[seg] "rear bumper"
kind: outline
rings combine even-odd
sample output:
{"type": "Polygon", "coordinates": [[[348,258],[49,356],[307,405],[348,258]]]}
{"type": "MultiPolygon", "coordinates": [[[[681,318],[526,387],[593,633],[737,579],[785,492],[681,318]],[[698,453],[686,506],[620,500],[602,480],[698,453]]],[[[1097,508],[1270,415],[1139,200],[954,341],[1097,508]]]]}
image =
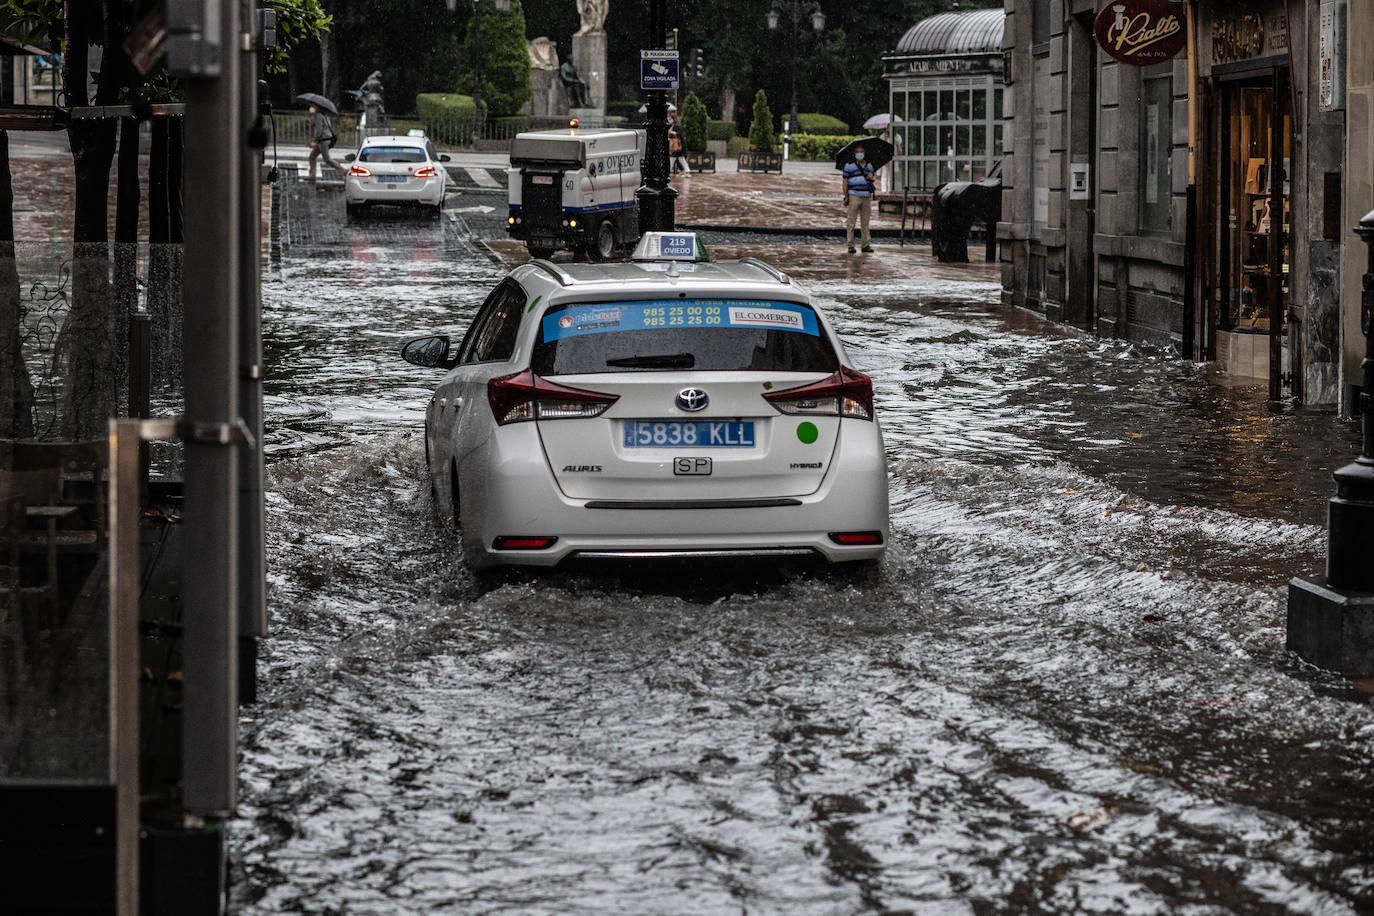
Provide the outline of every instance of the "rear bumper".
{"type": "Polygon", "coordinates": [[[442,203],[443,191],[443,179],[438,177],[425,179],[421,181],[410,180],[402,185],[381,185],[370,179],[361,179],[348,176],[345,180],[345,198],[349,204],[377,203],[402,205],[411,204],[430,206],[442,203]]]}
{"type": "Polygon", "coordinates": [[[830,471],[814,494],[786,498],[787,505],[759,506],[760,500],[741,501],[746,505],[732,508],[723,500],[708,508],[590,508],[597,501],[566,498],[557,486],[532,422],[502,427],[463,464],[464,477],[474,484],[461,487],[464,549],[469,562],[478,567],[501,565],[554,566],[568,558],[611,554],[612,558],[673,555],[724,556],[815,554],[833,562],[872,559],[882,556],[888,537],[888,489],[881,435],[876,428],[843,432],[830,471]],[[555,544],[542,550],[494,550],[492,544],[502,536],[557,537],[555,544]],[[882,535],[882,544],[854,546],[835,544],[831,532],[877,531],[882,535]]]}
{"type": "Polygon", "coordinates": [[[576,248],[590,243],[592,236],[590,219],[584,223],[580,214],[564,214],[557,218],[560,223],[564,219],[579,219],[578,228],[564,227],[556,223],[550,226],[545,219],[532,224],[525,223],[520,210],[511,210],[510,216],[519,218],[519,222],[507,224],[508,233],[512,239],[526,242],[531,247],[568,248],[576,248]]]}

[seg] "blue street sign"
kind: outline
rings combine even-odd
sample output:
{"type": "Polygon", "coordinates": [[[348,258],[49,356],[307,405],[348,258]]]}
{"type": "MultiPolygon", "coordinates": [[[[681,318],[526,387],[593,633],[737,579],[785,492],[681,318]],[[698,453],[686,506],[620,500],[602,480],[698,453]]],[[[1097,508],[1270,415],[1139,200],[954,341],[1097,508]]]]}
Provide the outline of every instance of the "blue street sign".
{"type": "Polygon", "coordinates": [[[663,90],[678,89],[680,85],[680,61],[676,50],[641,50],[640,89],[649,90],[663,90]]]}

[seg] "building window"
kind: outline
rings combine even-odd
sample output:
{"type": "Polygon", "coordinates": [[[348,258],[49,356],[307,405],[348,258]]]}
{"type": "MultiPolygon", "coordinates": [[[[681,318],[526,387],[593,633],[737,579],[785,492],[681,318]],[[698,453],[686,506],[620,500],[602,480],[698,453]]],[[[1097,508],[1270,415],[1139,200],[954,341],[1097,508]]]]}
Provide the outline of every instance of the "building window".
{"type": "Polygon", "coordinates": [[[1171,160],[1173,127],[1172,108],[1172,76],[1144,80],[1142,86],[1139,175],[1139,230],[1146,232],[1169,233],[1171,226],[1172,204],[1172,179],[1171,160]]]}
{"type": "Polygon", "coordinates": [[[1037,54],[1042,50],[1039,46],[1044,45],[1046,50],[1051,36],[1051,0],[1032,0],[1032,54],[1037,54]]]}

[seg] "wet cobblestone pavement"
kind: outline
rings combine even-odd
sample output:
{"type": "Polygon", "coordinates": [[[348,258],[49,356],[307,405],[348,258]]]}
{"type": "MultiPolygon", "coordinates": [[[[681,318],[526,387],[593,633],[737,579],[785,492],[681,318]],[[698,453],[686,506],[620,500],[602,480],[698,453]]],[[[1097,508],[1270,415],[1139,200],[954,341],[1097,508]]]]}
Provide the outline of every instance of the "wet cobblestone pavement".
{"type": "MultiPolygon", "coordinates": [[[[1151,350],[1079,334],[1000,305],[997,278],[985,265],[937,266],[917,249],[846,261],[819,242],[760,244],[737,238],[732,253],[764,254],[806,283],[832,317],[858,367],[873,375],[889,453],[894,540],[880,571],[862,580],[797,567],[523,575],[484,589],[456,560],[452,531],[433,519],[418,429],[436,376],[398,361],[399,344],[413,335],[459,331],[505,268],[490,253],[520,257],[485,235],[487,202],[460,195],[438,223],[389,217],[354,225],[315,225],[283,253],[267,280],[270,601],[275,630],[263,657],[263,700],[244,729],[242,806],[230,832],[237,913],[381,913],[1359,913],[1374,910],[1374,710],[1359,689],[1296,664],[1283,650],[1282,583],[1320,568],[1330,470],[1357,452],[1354,429],[1322,413],[1269,404],[1257,389],[1217,387],[1202,368],[1151,350]]],[[[313,191],[297,217],[332,220],[328,193],[313,191]]]]}

